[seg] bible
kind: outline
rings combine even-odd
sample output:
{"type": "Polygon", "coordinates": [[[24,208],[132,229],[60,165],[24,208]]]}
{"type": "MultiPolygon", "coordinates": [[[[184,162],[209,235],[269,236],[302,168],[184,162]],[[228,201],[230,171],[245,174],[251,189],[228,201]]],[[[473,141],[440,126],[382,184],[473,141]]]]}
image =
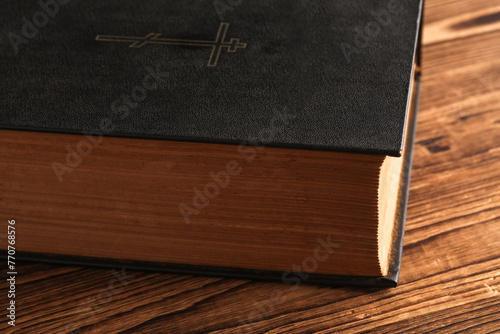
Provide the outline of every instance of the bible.
{"type": "MultiPolygon", "coordinates": [[[[301,280],[313,283],[396,286],[400,267],[420,78],[420,46],[422,1],[281,1],[167,1],[35,2],[7,0],[0,4],[4,39],[2,43],[0,118],[0,205],[3,222],[15,221],[17,259],[58,263],[133,268],[181,273],[279,280],[289,283],[301,280]]],[[[7,257],[8,244],[7,233],[0,235],[1,256],[7,257]]]]}

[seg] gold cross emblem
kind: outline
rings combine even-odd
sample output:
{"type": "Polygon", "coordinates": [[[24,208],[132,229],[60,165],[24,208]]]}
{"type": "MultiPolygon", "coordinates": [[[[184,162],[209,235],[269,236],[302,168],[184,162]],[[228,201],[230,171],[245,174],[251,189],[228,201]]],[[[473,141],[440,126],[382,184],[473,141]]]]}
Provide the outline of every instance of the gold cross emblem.
{"type": "Polygon", "coordinates": [[[244,49],[248,45],[245,43],[241,43],[239,38],[230,38],[228,42],[226,39],[226,35],[229,27],[229,23],[221,23],[218,31],[215,40],[211,41],[175,39],[167,38],[161,38],[162,33],[151,33],[143,37],[121,36],[97,35],[96,39],[97,41],[118,42],[124,42],[131,43],[128,47],[135,48],[140,48],[147,44],[159,44],[185,46],[208,47],[212,49],[210,57],[207,66],[211,67],[215,67],[218,62],[220,54],[223,48],[232,53],[236,52],[239,48],[244,49]]]}

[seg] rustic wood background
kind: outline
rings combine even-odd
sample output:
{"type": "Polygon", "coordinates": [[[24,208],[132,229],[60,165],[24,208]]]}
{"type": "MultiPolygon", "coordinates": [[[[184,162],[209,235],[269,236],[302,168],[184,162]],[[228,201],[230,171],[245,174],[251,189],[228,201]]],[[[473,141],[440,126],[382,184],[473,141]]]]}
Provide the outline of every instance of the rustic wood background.
{"type": "MultiPolygon", "coordinates": [[[[289,285],[256,281],[138,272],[115,272],[111,270],[26,263],[18,267],[16,333],[189,333],[352,333],[361,332],[390,333],[458,332],[481,333],[500,332],[500,2],[488,0],[428,0],[425,11],[423,81],[412,181],[400,285],[395,289],[338,288],[302,285],[296,289],[289,285]]],[[[13,332],[7,323],[3,301],[0,332],[13,332]]],[[[0,290],[4,301],[7,288],[5,281],[6,270],[2,269],[0,290]]]]}

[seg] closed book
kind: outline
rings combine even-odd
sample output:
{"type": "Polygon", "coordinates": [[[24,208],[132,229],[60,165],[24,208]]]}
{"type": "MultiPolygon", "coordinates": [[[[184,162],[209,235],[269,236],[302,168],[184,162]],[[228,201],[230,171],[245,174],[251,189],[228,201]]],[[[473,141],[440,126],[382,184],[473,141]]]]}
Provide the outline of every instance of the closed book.
{"type": "MultiPolygon", "coordinates": [[[[152,270],[318,283],[395,286],[399,274],[418,97],[422,0],[354,1],[247,1],[159,1],[47,1],[4,0],[0,6],[2,38],[0,60],[0,209],[2,221],[16,220],[15,252],[18,259],[113,267],[122,266],[152,270]]],[[[7,257],[8,235],[0,234],[2,255],[7,257]]]]}

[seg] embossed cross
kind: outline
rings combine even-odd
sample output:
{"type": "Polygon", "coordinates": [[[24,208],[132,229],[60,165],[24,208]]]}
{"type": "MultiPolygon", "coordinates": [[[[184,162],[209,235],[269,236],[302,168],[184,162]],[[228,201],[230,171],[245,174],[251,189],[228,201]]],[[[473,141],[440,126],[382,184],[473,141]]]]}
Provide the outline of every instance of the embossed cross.
{"type": "Polygon", "coordinates": [[[239,38],[232,38],[228,41],[226,41],[226,35],[229,27],[229,23],[221,23],[215,39],[212,41],[196,40],[161,38],[162,34],[160,33],[151,33],[143,37],[123,36],[97,35],[96,39],[97,41],[118,42],[124,42],[131,43],[128,47],[135,48],[140,48],[148,44],[158,44],[184,46],[209,47],[213,49],[212,50],[207,66],[214,67],[218,64],[219,57],[222,49],[227,49],[227,52],[235,53],[239,48],[244,49],[248,45],[245,43],[241,43],[239,38]]]}

